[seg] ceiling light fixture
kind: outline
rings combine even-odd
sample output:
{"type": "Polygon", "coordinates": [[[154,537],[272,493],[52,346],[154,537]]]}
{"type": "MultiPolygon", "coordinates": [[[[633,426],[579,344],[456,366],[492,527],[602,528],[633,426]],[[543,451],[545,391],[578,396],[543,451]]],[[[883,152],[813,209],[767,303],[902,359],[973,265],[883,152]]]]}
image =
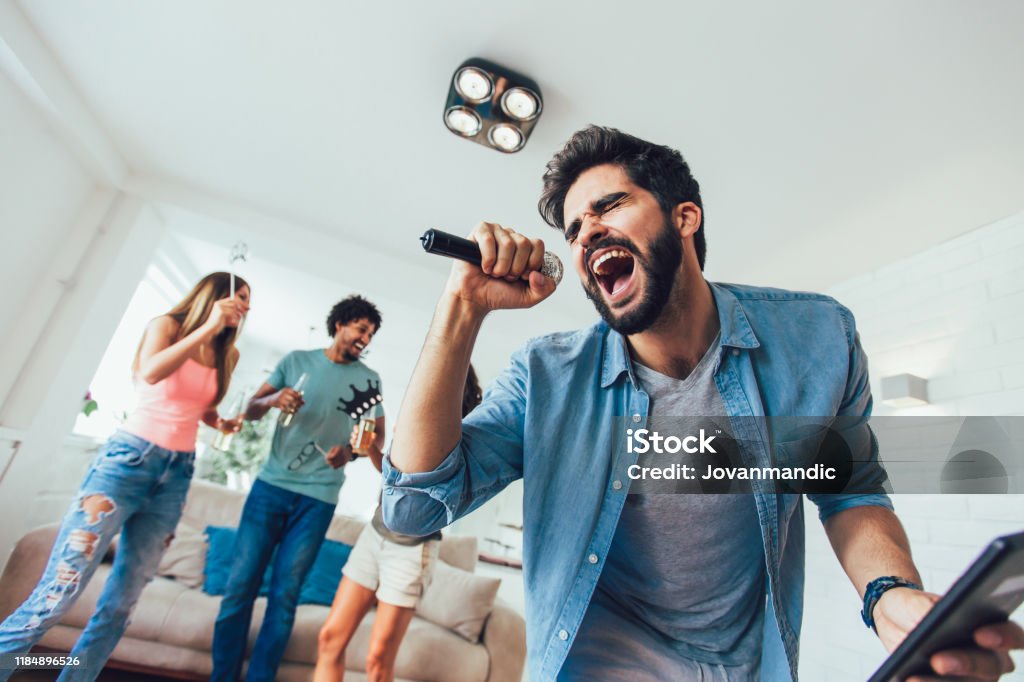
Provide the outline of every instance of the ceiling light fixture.
{"type": "Polygon", "coordinates": [[[444,124],[455,134],[505,153],[517,153],[525,145],[542,111],[542,99],[536,82],[515,72],[480,58],[471,58],[460,65],[453,75],[444,112],[444,124]]]}

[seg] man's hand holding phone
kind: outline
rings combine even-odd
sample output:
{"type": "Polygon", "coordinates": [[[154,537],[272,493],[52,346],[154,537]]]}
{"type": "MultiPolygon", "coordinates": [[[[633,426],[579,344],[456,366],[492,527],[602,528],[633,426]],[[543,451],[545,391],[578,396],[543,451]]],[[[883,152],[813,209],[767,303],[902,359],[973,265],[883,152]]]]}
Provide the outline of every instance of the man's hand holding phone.
{"type": "MultiPolygon", "coordinates": [[[[940,676],[916,676],[908,678],[908,682],[921,682],[944,679],[969,680],[994,680],[1015,669],[1008,651],[1024,648],[1024,631],[1019,624],[1009,621],[977,628],[973,636],[975,646],[937,652],[930,657],[930,665],[940,676]]],[[[904,588],[888,590],[881,598],[873,611],[878,635],[889,652],[893,651],[924,617],[941,597],[935,594],[904,588]]]]}
{"type": "Polygon", "coordinates": [[[1024,649],[1024,631],[1020,624],[1009,619],[1024,602],[1024,532],[994,539],[943,596],[901,586],[891,587],[880,596],[865,621],[873,623],[878,635],[891,655],[871,677],[871,682],[890,682],[901,679],[910,682],[995,680],[1016,669],[1009,652],[1024,649]]]}

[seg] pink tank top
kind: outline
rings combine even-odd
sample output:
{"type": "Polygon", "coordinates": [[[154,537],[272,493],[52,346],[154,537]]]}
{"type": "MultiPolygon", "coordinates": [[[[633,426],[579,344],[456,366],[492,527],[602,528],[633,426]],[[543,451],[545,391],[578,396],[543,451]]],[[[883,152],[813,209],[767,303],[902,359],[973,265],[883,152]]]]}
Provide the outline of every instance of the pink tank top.
{"type": "Polygon", "coordinates": [[[207,367],[189,358],[175,372],[153,385],[137,379],[135,384],[139,402],[135,410],[121,427],[124,431],[140,437],[168,450],[185,451],[194,451],[200,418],[211,405],[217,393],[217,373],[215,368],[207,367]]]}

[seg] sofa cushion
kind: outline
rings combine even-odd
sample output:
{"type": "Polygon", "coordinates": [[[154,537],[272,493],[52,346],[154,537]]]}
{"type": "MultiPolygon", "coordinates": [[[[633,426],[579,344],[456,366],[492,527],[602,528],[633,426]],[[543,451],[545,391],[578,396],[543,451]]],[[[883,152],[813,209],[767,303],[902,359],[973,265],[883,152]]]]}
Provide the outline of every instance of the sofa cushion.
{"type": "MultiPolygon", "coordinates": [[[[486,647],[471,644],[451,631],[418,617],[414,617],[400,647],[395,664],[396,679],[435,680],[439,682],[483,682],[488,676],[490,662],[486,647]]],[[[283,662],[315,664],[317,653],[317,636],[328,614],[328,608],[306,604],[297,610],[294,628],[284,655],[283,662]]],[[[365,671],[365,662],[377,610],[371,610],[359,625],[346,650],[345,668],[349,671],[365,671]]],[[[346,673],[345,680],[351,677],[346,673]]]]}
{"type": "Polygon", "coordinates": [[[175,530],[175,536],[162,557],[157,571],[157,575],[169,577],[190,588],[200,588],[204,582],[205,557],[207,549],[206,539],[202,531],[180,523],[175,530]]]}
{"type": "MultiPolygon", "coordinates": [[[[488,679],[490,664],[489,652],[484,646],[472,644],[449,630],[427,621],[420,617],[414,617],[399,649],[395,667],[396,677],[418,680],[435,680],[439,682],[469,682],[475,680],[483,681],[488,679]]],[[[359,656],[362,650],[346,652],[346,669],[365,670],[365,655],[359,656]]],[[[372,629],[372,618],[376,612],[371,612],[360,626],[372,629]]]]}
{"type": "Polygon", "coordinates": [[[342,576],[342,568],[347,561],[353,546],[327,539],[321,545],[313,566],[303,583],[299,599],[299,604],[319,604],[325,606],[331,606],[342,576]]]}
{"type": "MultiPolygon", "coordinates": [[[[210,595],[219,596],[224,594],[229,580],[235,556],[234,546],[237,533],[237,529],[210,525],[206,529],[207,546],[205,557],[203,591],[210,595]]],[[[266,568],[258,594],[265,597],[269,592],[272,567],[274,560],[273,555],[266,568]]]]}
{"type": "MultiPolygon", "coordinates": [[[[182,555],[186,550],[185,544],[194,543],[197,536],[203,536],[206,526],[213,525],[228,527],[238,527],[246,500],[246,494],[203,480],[194,480],[188,490],[188,497],[175,533],[175,543],[179,537],[182,542],[182,555]]],[[[438,555],[442,561],[471,572],[476,569],[477,541],[472,537],[446,537],[441,542],[438,555]]],[[[187,585],[203,585],[203,563],[206,557],[205,549],[194,555],[191,564],[171,564],[172,560],[178,561],[182,557],[173,555],[174,542],[168,551],[171,556],[161,563],[160,576],[167,576],[187,585]]],[[[327,539],[354,546],[367,522],[337,513],[327,531],[327,539]]]]}
{"type": "MultiPolygon", "coordinates": [[[[122,676],[108,669],[129,664],[157,671],[164,671],[181,679],[208,679],[212,669],[211,658],[209,652],[167,645],[149,640],[139,640],[126,635],[120,639],[111,656],[112,664],[100,675],[99,680],[137,680],[150,679],[143,673],[126,676],[122,676]]],[[[48,630],[39,643],[43,646],[59,651],[71,651],[82,634],[81,630],[75,627],[58,624],[48,630]]],[[[354,682],[347,674],[344,682],[354,682]]],[[[26,677],[25,679],[51,679],[45,677],[33,678],[26,677]]]]}
{"type": "MultiPolygon", "coordinates": [[[[456,682],[482,681],[488,679],[489,655],[483,646],[473,645],[452,632],[418,617],[414,617],[399,652],[396,667],[397,678],[414,680],[425,679],[456,682]]],[[[212,644],[214,626],[221,598],[208,595],[198,590],[183,589],[166,614],[158,641],[162,644],[200,652],[209,652],[212,644]]],[[[286,663],[315,665],[317,653],[317,636],[330,610],[326,607],[316,605],[302,605],[297,609],[294,628],[282,660],[286,663]]],[[[361,671],[365,669],[365,659],[376,611],[372,610],[363,620],[353,637],[347,650],[346,669],[361,671]]],[[[255,601],[248,643],[250,653],[265,611],[266,600],[262,598],[255,601]]],[[[173,585],[173,581],[157,579],[173,585]]]]}
{"type": "Polygon", "coordinates": [[[233,490],[220,485],[197,479],[191,482],[180,522],[195,529],[203,529],[208,525],[238,527],[247,493],[233,490]]]}
{"type": "MultiPolygon", "coordinates": [[[[482,682],[488,678],[490,662],[487,651],[483,646],[473,645],[450,631],[418,617],[414,617],[400,647],[395,665],[396,679],[435,680],[439,682],[482,682]]],[[[317,636],[329,612],[327,608],[313,605],[303,605],[297,610],[294,628],[283,658],[283,663],[303,663],[314,666],[317,656],[317,636]]],[[[347,671],[363,671],[376,612],[375,608],[369,612],[360,624],[347,647],[345,666],[347,671]]],[[[249,645],[255,640],[254,634],[249,645]]],[[[351,676],[346,673],[345,680],[351,676]]]]}
{"type": "Polygon", "coordinates": [[[336,514],[332,520],[325,537],[332,540],[352,546],[354,546],[365,525],[365,522],[355,518],[343,515],[336,514]]]}
{"type": "Polygon", "coordinates": [[[473,643],[478,642],[487,616],[491,613],[501,579],[478,576],[449,565],[443,561],[436,561],[433,570],[433,575],[416,607],[417,614],[428,620],[451,630],[473,643]]]}
{"type": "MultiPolygon", "coordinates": [[[[317,656],[318,642],[318,635],[329,613],[329,608],[313,604],[300,605],[296,611],[295,620],[291,636],[282,660],[300,663],[315,664],[317,656]]],[[[349,643],[349,648],[355,647],[362,651],[367,651],[359,641],[360,635],[353,635],[353,641],[349,643]]],[[[363,622],[372,622],[372,614],[366,618],[363,622]]],[[[369,641],[368,635],[364,644],[368,646],[369,641]]]]}
{"type": "Polygon", "coordinates": [[[31,531],[18,541],[8,559],[0,581],[0,620],[4,620],[32,593],[44,570],[59,530],[59,524],[50,524],[31,531]]]}
{"type": "Polygon", "coordinates": [[[438,558],[450,565],[471,573],[475,571],[478,556],[477,545],[477,538],[472,536],[452,536],[444,537],[439,547],[438,558]]]}
{"type": "MultiPolygon", "coordinates": [[[[132,612],[125,635],[146,640],[157,640],[162,630],[166,614],[181,595],[192,590],[174,581],[162,578],[156,578],[146,586],[132,612]]],[[[79,628],[84,628],[95,611],[97,603],[111,571],[110,564],[101,564],[75,603],[67,612],[61,623],[79,628]]]]}
{"type": "MultiPolygon", "coordinates": [[[[341,571],[352,550],[352,546],[329,539],[323,542],[311,568],[302,585],[298,603],[330,606],[342,576],[341,571]]],[[[210,526],[205,530],[208,541],[204,571],[203,591],[210,595],[220,596],[225,593],[235,558],[235,541],[238,529],[210,526]]],[[[276,553],[276,548],[265,570],[258,596],[265,596],[269,593],[276,553]]]]}
{"type": "MultiPolygon", "coordinates": [[[[165,615],[165,622],[157,640],[164,644],[207,652],[212,649],[215,622],[220,608],[221,598],[208,595],[200,590],[189,589],[180,595],[165,615]]],[[[265,599],[260,598],[254,603],[252,620],[257,626],[261,623],[265,608],[265,599]]]]}

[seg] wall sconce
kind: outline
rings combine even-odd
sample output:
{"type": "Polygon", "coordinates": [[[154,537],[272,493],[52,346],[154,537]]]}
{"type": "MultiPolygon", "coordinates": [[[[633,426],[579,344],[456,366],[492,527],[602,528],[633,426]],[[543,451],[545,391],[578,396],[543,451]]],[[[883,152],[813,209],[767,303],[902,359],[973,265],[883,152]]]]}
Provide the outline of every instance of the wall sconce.
{"type": "Polygon", "coordinates": [[[927,389],[927,380],[911,374],[901,374],[882,378],[882,403],[888,406],[902,408],[924,405],[928,404],[927,389]]]}
{"type": "Polygon", "coordinates": [[[454,134],[505,153],[514,153],[523,148],[539,118],[543,107],[539,88],[535,81],[484,59],[471,58],[461,64],[452,77],[443,117],[445,125],[454,134]]]}

